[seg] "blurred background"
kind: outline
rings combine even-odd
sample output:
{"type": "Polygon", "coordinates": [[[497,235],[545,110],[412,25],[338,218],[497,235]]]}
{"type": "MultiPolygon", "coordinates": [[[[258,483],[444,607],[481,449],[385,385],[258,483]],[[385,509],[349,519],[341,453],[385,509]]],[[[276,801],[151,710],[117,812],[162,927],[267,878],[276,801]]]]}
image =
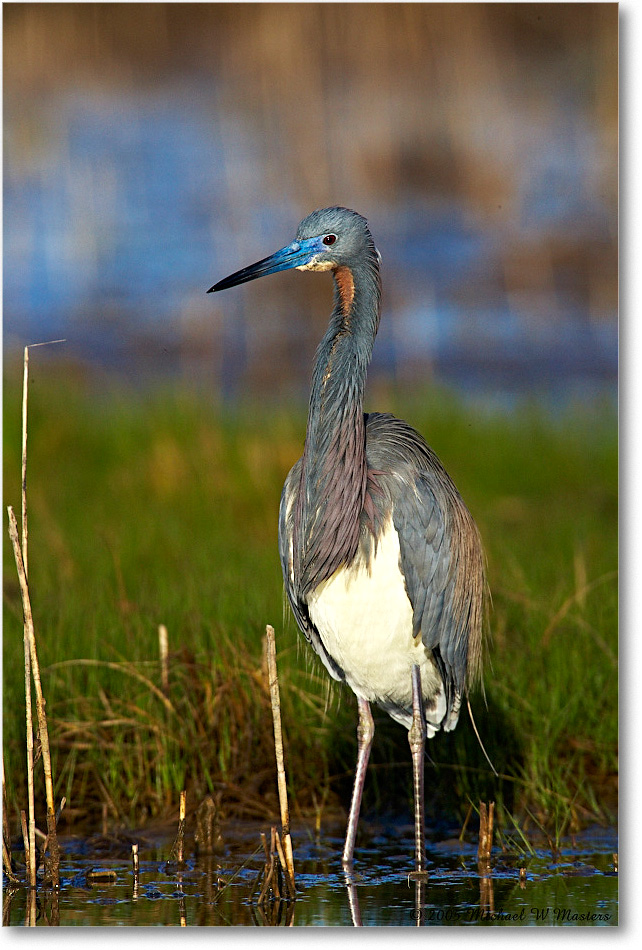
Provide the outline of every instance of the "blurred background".
{"type": "Polygon", "coordinates": [[[290,242],[298,221],[313,208],[339,203],[365,214],[383,258],[384,314],[371,373],[374,386],[443,382],[476,400],[509,407],[535,395],[558,405],[617,391],[617,4],[252,4],[4,4],[4,359],[12,362],[25,344],[65,337],[64,358],[106,370],[135,383],[172,378],[208,387],[214,398],[306,399],[311,362],[330,309],[332,282],[310,275],[279,275],[213,298],[204,292],[214,281],[290,242]]]}

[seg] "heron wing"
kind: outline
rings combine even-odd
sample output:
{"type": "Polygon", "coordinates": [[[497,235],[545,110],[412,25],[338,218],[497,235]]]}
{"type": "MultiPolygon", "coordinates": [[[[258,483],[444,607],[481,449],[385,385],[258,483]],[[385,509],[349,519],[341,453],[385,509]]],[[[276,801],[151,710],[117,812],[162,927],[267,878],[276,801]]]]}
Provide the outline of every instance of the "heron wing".
{"type": "Polygon", "coordinates": [[[423,644],[431,650],[444,680],[448,710],[455,714],[467,678],[477,665],[481,648],[481,628],[484,581],[483,556],[477,528],[454,484],[436,456],[417,432],[405,423],[388,414],[369,414],[366,426],[368,461],[383,487],[399,539],[400,551],[400,567],[413,610],[413,635],[422,637],[423,644]]]}

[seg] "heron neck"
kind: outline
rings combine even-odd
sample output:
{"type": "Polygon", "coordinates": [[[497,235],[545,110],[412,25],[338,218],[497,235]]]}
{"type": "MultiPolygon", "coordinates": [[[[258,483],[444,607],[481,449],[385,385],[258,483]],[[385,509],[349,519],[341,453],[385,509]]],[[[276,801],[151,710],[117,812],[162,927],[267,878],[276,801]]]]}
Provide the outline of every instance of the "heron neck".
{"type": "Polygon", "coordinates": [[[378,261],[374,256],[372,261],[358,268],[338,267],[333,272],[335,288],[333,312],[328,328],[317,350],[311,390],[305,452],[310,461],[314,459],[326,465],[329,455],[332,464],[353,465],[358,458],[365,460],[365,442],[363,438],[354,439],[354,435],[364,433],[363,398],[367,371],[380,318],[380,285],[378,261]]]}
{"type": "Polygon", "coordinates": [[[313,375],[294,540],[295,557],[300,563],[303,590],[309,590],[328,577],[342,564],[351,562],[358,550],[361,512],[364,506],[367,478],[363,397],[367,370],[380,317],[380,284],[376,252],[373,247],[372,262],[358,270],[338,268],[334,271],[335,289],[334,308],[328,329],[318,348],[313,375]]]}

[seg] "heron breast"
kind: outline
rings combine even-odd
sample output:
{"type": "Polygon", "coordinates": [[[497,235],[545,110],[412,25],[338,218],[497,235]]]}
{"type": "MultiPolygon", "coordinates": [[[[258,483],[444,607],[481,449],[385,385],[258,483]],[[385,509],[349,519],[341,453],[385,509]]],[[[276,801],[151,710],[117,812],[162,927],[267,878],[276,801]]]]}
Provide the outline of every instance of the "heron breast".
{"type": "Polygon", "coordinates": [[[367,700],[398,709],[398,713],[388,709],[392,717],[407,724],[407,711],[412,708],[411,670],[414,663],[420,665],[424,699],[435,706],[435,724],[439,723],[442,715],[443,686],[430,651],[425,649],[421,637],[413,638],[413,612],[400,567],[400,551],[398,533],[389,517],[368,560],[358,557],[351,566],[340,568],[308,596],[309,615],[319,634],[326,650],[344,672],[348,684],[357,695],[367,700]]]}

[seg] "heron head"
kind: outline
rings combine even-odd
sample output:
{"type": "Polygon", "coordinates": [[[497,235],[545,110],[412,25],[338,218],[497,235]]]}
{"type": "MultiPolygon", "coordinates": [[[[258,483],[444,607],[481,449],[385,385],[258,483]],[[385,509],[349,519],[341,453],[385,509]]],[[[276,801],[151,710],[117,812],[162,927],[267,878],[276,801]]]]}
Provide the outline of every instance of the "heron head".
{"type": "Polygon", "coordinates": [[[210,288],[208,292],[222,290],[273,273],[292,268],[317,271],[332,270],[341,267],[350,267],[370,254],[378,255],[368,228],[367,221],[358,213],[342,207],[333,207],[314,211],[300,223],[293,242],[270,256],[225,278],[210,288]]]}

